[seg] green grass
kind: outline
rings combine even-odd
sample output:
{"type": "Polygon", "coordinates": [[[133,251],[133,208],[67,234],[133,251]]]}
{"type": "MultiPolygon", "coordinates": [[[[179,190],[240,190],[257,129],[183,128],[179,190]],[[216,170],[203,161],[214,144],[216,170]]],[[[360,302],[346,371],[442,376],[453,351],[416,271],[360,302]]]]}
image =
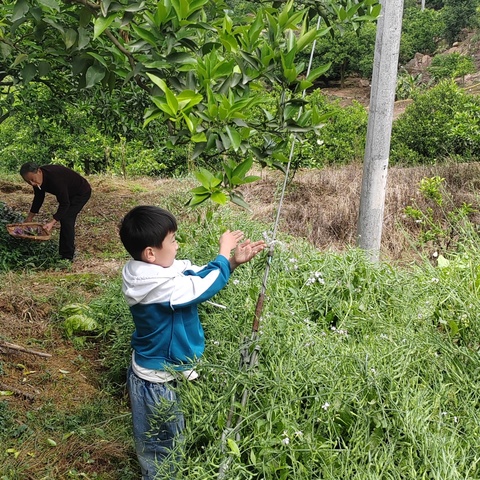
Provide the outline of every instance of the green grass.
{"type": "MultiPolygon", "coordinates": [[[[360,250],[352,249],[341,254],[320,252],[301,240],[283,236],[278,239],[272,261],[258,335],[251,337],[253,316],[266,264],[265,255],[236,270],[226,288],[212,300],[226,309],[204,303],[200,309],[207,339],[207,350],[197,369],[202,374],[196,382],[183,382],[179,387],[187,422],[185,455],[182,479],[294,480],[323,479],[393,480],[414,479],[480,479],[479,457],[480,389],[478,383],[480,326],[478,321],[480,273],[477,263],[479,242],[468,226],[463,226],[465,243],[438,260],[438,266],[428,262],[401,268],[385,264],[371,265],[360,250]],[[250,369],[240,367],[240,348],[246,344],[258,348],[258,364],[250,369]],[[233,398],[232,428],[226,429],[233,398]],[[223,475],[217,476],[222,464],[223,475]]],[[[84,277],[85,284],[99,294],[89,303],[102,327],[102,336],[97,339],[104,372],[98,380],[104,400],[64,418],[62,412],[51,412],[50,426],[61,432],[84,431],[93,436],[87,438],[100,449],[103,436],[116,438],[123,446],[130,443],[128,410],[117,420],[120,405],[125,409],[124,380],[129,358],[129,341],[133,327],[128,310],[121,296],[119,278],[99,287],[94,277],[84,277]]],[[[241,228],[253,239],[261,238],[265,229],[238,209],[223,209],[180,219],[180,258],[188,258],[200,265],[216,255],[219,234],[226,228],[241,228]]],[[[121,462],[122,480],[136,479],[135,458],[121,462]]],[[[13,435],[14,423],[8,412],[1,410],[4,437],[13,435]]],[[[38,416],[27,428],[40,428],[38,416]]]]}
{"type": "MultiPolygon", "coordinates": [[[[437,267],[428,262],[408,268],[369,264],[362,252],[354,249],[343,254],[323,253],[296,239],[284,238],[276,245],[258,337],[254,340],[259,349],[258,366],[248,371],[239,367],[241,345],[250,339],[253,316],[265,266],[265,258],[239,268],[233,275],[228,287],[213,299],[228,308],[224,309],[207,304],[200,307],[207,338],[206,353],[199,366],[201,378],[195,383],[182,383],[180,387],[188,427],[183,479],[217,479],[220,464],[227,465],[223,479],[405,479],[409,478],[450,479],[479,478],[479,418],[480,392],[477,381],[480,364],[477,353],[480,329],[478,323],[480,272],[474,261],[478,245],[469,244],[469,250],[450,255],[450,260],[437,267]],[[233,430],[225,430],[233,396],[235,400],[233,430]],[[241,406],[243,392],[247,392],[247,402],[241,406]]],[[[183,243],[180,254],[202,264],[215,254],[219,232],[234,225],[255,239],[262,237],[262,229],[243,214],[226,209],[213,214],[212,222],[181,225],[183,243]]],[[[110,342],[105,354],[108,365],[116,365],[115,378],[118,383],[129,361],[127,353],[131,326],[127,309],[116,304],[119,284],[96,307],[116,314],[116,333],[110,332],[110,342]]]]}

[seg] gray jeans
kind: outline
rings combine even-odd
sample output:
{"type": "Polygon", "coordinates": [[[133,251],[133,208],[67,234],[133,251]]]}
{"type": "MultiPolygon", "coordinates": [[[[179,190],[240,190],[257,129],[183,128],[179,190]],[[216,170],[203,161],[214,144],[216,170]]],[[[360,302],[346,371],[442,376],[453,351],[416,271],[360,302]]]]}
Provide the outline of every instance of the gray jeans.
{"type": "Polygon", "coordinates": [[[130,366],[127,376],[127,384],[130,400],[132,415],[135,446],[142,473],[142,480],[166,479],[174,479],[176,471],[181,459],[181,453],[185,423],[180,407],[180,400],[174,388],[174,382],[154,383],[144,380],[135,375],[130,366]]]}

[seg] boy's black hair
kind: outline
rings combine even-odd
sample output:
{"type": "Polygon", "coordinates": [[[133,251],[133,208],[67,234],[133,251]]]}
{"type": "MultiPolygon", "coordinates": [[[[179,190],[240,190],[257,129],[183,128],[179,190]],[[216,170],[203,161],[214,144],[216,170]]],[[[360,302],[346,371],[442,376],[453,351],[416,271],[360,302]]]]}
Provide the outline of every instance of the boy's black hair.
{"type": "Polygon", "coordinates": [[[22,177],[27,173],[36,173],[40,167],[37,163],[33,162],[28,162],[23,164],[20,168],[20,172],[19,172],[22,177]]]}
{"type": "Polygon", "coordinates": [[[167,210],[154,206],[137,206],[128,212],[121,222],[119,230],[120,238],[125,248],[134,260],[141,260],[141,255],[145,248],[150,247],[161,248],[163,241],[168,234],[177,231],[177,222],[174,216],[167,210]]]}

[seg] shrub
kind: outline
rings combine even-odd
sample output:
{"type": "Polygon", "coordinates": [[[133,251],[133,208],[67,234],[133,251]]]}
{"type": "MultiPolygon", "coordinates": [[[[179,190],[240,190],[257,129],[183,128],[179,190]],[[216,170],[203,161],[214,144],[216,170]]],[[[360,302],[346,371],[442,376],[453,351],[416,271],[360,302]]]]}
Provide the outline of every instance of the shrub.
{"type": "Polygon", "coordinates": [[[34,138],[32,124],[16,117],[10,117],[0,124],[0,156],[2,160],[0,164],[0,170],[7,172],[18,172],[22,164],[31,161],[36,162],[40,162],[44,159],[48,159],[49,155],[47,146],[38,142],[33,142],[31,138],[34,138]]]}
{"type": "Polygon", "coordinates": [[[478,24],[478,15],[476,11],[478,4],[478,0],[444,0],[444,7],[442,10],[442,15],[445,26],[443,37],[451,44],[459,39],[460,34],[464,28],[476,27],[478,24]]]}
{"type": "Polygon", "coordinates": [[[468,56],[462,55],[456,52],[446,54],[440,54],[433,57],[431,65],[428,69],[428,73],[432,76],[433,80],[437,82],[443,79],[450,78],[464,77],[467,74],[475,72],[475,66],[473,58],[468,56]]]}
{"type": "Polygon", "coordinates": [[[440,12],[430,9],[420,10],[416,5],[415,7],[406,9],[404,13],[400,49],[400,63],[404,63],[413,58],[417,52],[430,55],[434,54],[437,48],[437,42],[441,37],[444,27],[440,12]]]}
{"type": "Polygon", "coordinates": [[[342,107],[339,101],[329,102],[325,95],[318,90],[310,95],[307,99],[318,106],[320,110],[331,115],[325,123],[318,136],[312,133],[306,136],[306,141],[299,146],[297,155],[303,167],[320,168],[327,165],[346,164],[362,158],[364,151],[368,115],[366,109],[359,103],[355,101],[350,106],[342,107]]]}
{"type": "Polygon", "coordinates": [[[432,163],[450,157],[462,157],[462,160],[477,160],[480,152],[478,119],[480,115],[480,100],[476,97],[464,92],[453,81],[449,80],[440,83],[428,91],[414,96],[414,101],[400,118],[394,122],[392,131],[391,152],[391,159],[393,163],[411,164],[432,163]]]}
{"type": "MultiPolygon", "coordinates": [[[[350,75],[358,75],[365,78],[370,78],[373,70],[373,65],[376,27],[374,23],[367,23],[357,30],[350,28],[345,28],[341,31],[335,32],[335,36],[327,35],[320,37],[317,41],[312,67],[315,68],[326,63],[331,62],[331,68],[323,75],[321,79],[326,81],[339,79],[342,83],[345,78],[350,75]]],[[[307,54],[305,53],[300,55],[305,57],[305,62],[308,63],[307,54]]]]}
{"type": "Polygon", "coordinates": [[[411,75],[406,71],[401,71],[397,78],[396,91],[396,100],[400,100],[412,98],[418,92],[427,88],[426,84],[422,82],[422,74],[411,75]]]}

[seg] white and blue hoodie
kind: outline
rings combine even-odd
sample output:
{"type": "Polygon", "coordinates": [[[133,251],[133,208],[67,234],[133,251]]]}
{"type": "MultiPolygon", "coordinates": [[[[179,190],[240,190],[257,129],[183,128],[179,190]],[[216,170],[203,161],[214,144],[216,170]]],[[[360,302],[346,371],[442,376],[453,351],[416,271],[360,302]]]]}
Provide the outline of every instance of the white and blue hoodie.
{"type": "Polygon", "coordinates": [[[165,371],[172,369],[185,370],[192,367],[192,362],[201,357],[205,346],[204,332],[198,314],[197,306],[215,295],[226,285],[230,276],[230,264],[227,258],[219,254],[213,261],[202,267],[194,266],[187,260],[177,260],[168,268],[131,259],[123,268],[123,292],[133,317],[135,328],[131,341],[136,364],[144,368],[165,371]]]}

